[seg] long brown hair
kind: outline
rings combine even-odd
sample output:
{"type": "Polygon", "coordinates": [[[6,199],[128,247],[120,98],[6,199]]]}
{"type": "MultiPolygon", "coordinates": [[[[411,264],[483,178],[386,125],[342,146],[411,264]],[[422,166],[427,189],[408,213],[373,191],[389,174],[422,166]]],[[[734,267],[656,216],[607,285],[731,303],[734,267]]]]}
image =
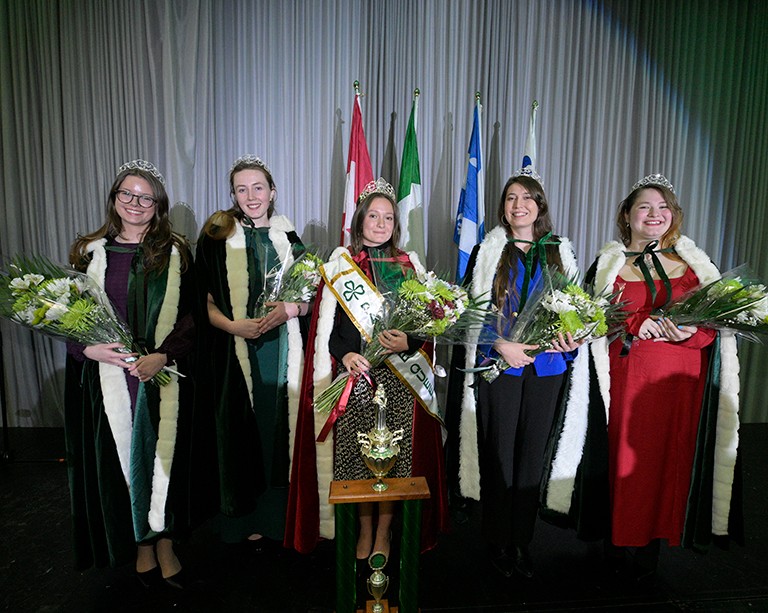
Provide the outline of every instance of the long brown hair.
{"type": "Polygon", "coordinates": [[[398,251],[398,247],[400,239],[400,226],[398,206],[389,195],[381,192],[372,192],[358,203],[350,223],[350,245],[352,253],[356,255],[363,249],[363,227],[366,216],[372,202],[375,198],[380,197],[387,199],[392,205],[394,216],[394,223],[392,235],[389,242],[388,252],[391,257],[397,256],[398,251]]]}
{"type": "MultiPolygon", "coordinates": [[[[502,191],[497,211],[497,217],[501,225],[505,228],[508,238],[513,236],[505,216],[505,205],[507,192],[513,184],[518,184],[528,192],[537,204],[538,215],[533,227],[533,239],[538,240],[552,230],[552,223],[547,200],[543,189],[539,182],[528,176],[523,175],[509,178],[502,191]]],[[[503,251],[498,263],[493,288],[493,295],[499,310],[503,309],[508,290],[516,291],[515,283],[517,271],[515,250],[512,243],[508,242],[503,251]],[[510,280],[510,271],[513,276],[510,280]]],[[[554,265],[563,273],[564,269],[558,247],[554,245],[546,245],[547,263],[554,265]]]]}
{"type": "Polygon", "coordinates": [[[680,236],[680,230],[683,220],[684,214],[675,194],[667,187],[660,185],[645,185],[635,189],[619,204],[616,217],[616,224],[620,238],[625,246],[631,242],[631,230],[628,223],[627,218],[641,191],[645,189],[654,189],[660,194],[666,203],[672,215],[670,227],[660,240],[660,248],[665,248],[673,246],[680,236]]]}
{"type": "MultiPolygon", "coordinates": [[[[223,240],[231,236],[237,223],[242,221],[246,216],[236,201],[235,194],[234,178],[237,173],[245,169],[260,170],[266,177],[270,190],[277,190],[271,173],[261,160],[252,156],[247,156],[235,162],[229,174],[230,194],[232,205],[229,209],[215,212],[205,223],[202,232],[215,240],[223,240]]],[[[271,199],[267,214],[268,219],[272,217],[275,208],[274,201],[271,199]]]]}
{"type": "Polygon", "coordinates": [[[97,231],[76,238],[70,250],[69,259],[71,265],[78,270],[85,270],[93,257],[85,249],[90,242],[104,238],[113,239],[119,235],[122,230],[122,221],[115,207],[116,194],[125,179],[129,176],[142,178],[149,183],[156,202],[153,216],[142,239],[144,267],[147,272],[160,272],[168,265],[172,246],[176,245],[182,258],[182,269],[186,269],[189,263],[188,259],[189,249],[185,238],[173,232],[169,217],[169,199],[163,183],[148,171],[138,168],[130,168],[119,173],[112,184],[106,204],[106,221],[97,231]]]}

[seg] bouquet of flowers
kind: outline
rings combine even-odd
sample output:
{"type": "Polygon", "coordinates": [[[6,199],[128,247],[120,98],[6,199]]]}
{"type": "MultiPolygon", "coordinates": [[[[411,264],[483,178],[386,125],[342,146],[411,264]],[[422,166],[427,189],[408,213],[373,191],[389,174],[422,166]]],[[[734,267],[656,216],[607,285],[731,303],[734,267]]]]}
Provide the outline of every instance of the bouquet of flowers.
{"type": "MultiPolygon", "coordinates": [[[[127,326],[115,312],[105,292],[86,274],[59,266],[44,257],[17,257],[9,267],[9,271],[0,273],[0,315],[31,329],[56,338],[69,340],[86,345],[106,343],[121,343],[124,347],[118,351],[125,353],[147,353],[136,345],[127,326]]],[[[164,385],[171,381],[169,373],[180,374],[166,367],[155,375],[152,380],[156,385],[164,385]]],[[[135,361],[136,357],[127,357],[126,362],[135,361]]]]}
{"type": "Polygon", "coordinates": [[[706,284],[701,284],[656,312],[654,316],[667,317],[679,325],[688,325],[719,329],[725,328],[735,330],[750,340],[757,341],[756,333],[768,334],[768,293],[765,286],[747,266],[743,264],[723,274],[720,279],[706,284]]]}
{"type": "MultiPolygon", "coordinates": [[[[383,292],[385,299],[383,309],[375,316],[371,341],[365,345],[361,355],[374,367],[379,365],[390,355],[381,345],[378,339],[379,334],[385,330],[396,329],[416,338],[431,338],[437,340],[448,333],[477,320],[477,313],[482,312],[461,286],[445,281],[431,271],[421,276],[410,274],[397,289],[383,292]]],[[[348,372],[343,372],[318,397],[315,402],[315,409],[321,413],[330,413],[341,397],[349,377],[348,372]]]]}
{"type": "Polygon", "coordinates": [[[264,281],[264,289],[257,302],[254,317],[264,317],[272,308],[265,305],[270,302],[309,302],[313,300],[321,277],[319,269],[324,262],[318,255],[305,249],[295,259],[289,267],[286,259],[265,274],[264,281]]]}
{"type": "MultiPolygon", "coordinates": [[[[620,303],[615,301],[616,295],[593,295],[579,286],[574,279],[569,279],[555,269],[550,269],[533,288],[522,310],[514,321],[509,321],[499,314],[491,315],[496,321],[494,328],[498,338],[521,344],[539,345],[537,349],[525,351],[529,355],[534,356],[551,348],[553,340],[561,334],[565,337],[569,332],[575,342],[602,337],[619,327],[624,318],[620,303]]],[[[480,373],[487,381],[492,382],[510,366],[501,356],[484,360],[479,367],[470,371],[480,373]]]]}

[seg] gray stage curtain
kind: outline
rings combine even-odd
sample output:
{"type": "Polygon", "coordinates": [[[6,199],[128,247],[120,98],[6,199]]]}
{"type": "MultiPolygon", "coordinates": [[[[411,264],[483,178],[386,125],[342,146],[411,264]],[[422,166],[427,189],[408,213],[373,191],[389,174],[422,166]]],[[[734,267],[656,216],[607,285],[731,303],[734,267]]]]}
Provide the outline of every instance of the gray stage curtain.
{"type": "MultiPolygon", "coordinates": [[[[685,230],[724,270],[746,261],[768,279],[765,196],[768,191],[768,146],[765,139],[768,98],[768,3],[747,1],[405,0],[89,0],[5,0],[0,3],[1,199],[0,249],[4,258],[19,252],[41,253],[64,262],[75,234],[95,230],[103,219],[106,193],[120,163],[140,156],[152,161],[165,173],[172,202],[175,225],[193,241],[202,223],[215,209],[229,207],[227,172],[233,160],[243,153],[258,153],[269,163],[278,186],[278,210],[292,218],[306,242],[331,247],[339,237],[354,80],[360,80],[365,130],[375,172],[396,183],[413,88],[420,88],[418,139],[426,219],[427,265],[442,272],[455,269],[456,249],[451,240],[459,192],[464,181],[475,91],[482,95],[487,227],[492,229],[501,186],[522,160],[531,101],[538,99],[538,166],[550,201],[557,231],[572,238],[585,268],[601,244],[614,237],[614,209],[638,177],[661,171],[673,182],[686,213],[685,230]]],[[[3,358],[11,426],[59,425],[62,417],[63,346],[3,321],[3,358]]],[[[745,346],[742,368],[746,421],[768,421],[768,407],[758,391],[768,360],[764,347],[745,346]]]]}

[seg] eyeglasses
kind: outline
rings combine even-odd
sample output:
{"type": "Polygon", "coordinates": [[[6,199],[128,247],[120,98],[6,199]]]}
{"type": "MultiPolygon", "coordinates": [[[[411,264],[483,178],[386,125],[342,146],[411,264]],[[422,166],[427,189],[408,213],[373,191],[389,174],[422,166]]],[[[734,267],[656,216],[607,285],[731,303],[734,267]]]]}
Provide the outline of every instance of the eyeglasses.
{"type": "Polygon", "coordinates": [[[127,190],[117,190],[116,195],[117,199],[122,203],[128,205],[132,203],[135,198],[137,203],[142,208],[151,208],[156,204],[157,200],[151,196],[144,194],[143,195],[135,194],[127,190]]]}

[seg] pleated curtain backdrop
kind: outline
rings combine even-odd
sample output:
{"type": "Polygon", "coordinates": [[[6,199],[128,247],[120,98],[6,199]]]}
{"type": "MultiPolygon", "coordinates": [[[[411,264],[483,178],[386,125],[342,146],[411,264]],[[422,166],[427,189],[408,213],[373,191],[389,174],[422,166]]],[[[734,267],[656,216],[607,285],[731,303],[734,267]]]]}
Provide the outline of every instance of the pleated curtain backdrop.
{"type": "MultiPolygon", "coordinates": [[[[413,89],[420,88],[418,135],[429,267],[445,272],[455,269],[456,248],[451,239],[459,193],[464,180],[475,92],[482,94],[486,174],[486,228],[494,228],[500,189],[522,159],[532,99],[538,100],[538,167],[551,205],[556,231],[572,238],[584,269],[602,244],[614,237],[614,209],[635,181],[649,172],[663,172],[674,184],[685,212],[684,230],[725,270],[746,261],[768,279],[765,196],[768,192],[768,45],[768,4],[745,0],[673,1],[479,0],[131,0],[6,0],[0,4],[0,60],[2,115],[0,250],[4,259],[17,253],[40,253],[64,262],[74,236],[96,229],[103,220],[107,191],[120,164],[137,156],[153,161],[166,176],[171,202],[184,202],[172,211],[176,227],[194,241],[201,225],[214,210],[229,207],[227,176],[232,161],[243,153],[257,153],[269,163],[278,186],[277,210],[292,219],[306,243],[332,247],[339,237],[354,80],[360,80],[365,131],[375,173],[396,183],[413,89]]],[[[64,345],[2,322],[3,364],[11,426],[61,425],[64,345]]],[[[743,417],[748,421],[768,421],[768,408],[757,389],[768,366],[766,348],[742,344],[743,417]]]]}

